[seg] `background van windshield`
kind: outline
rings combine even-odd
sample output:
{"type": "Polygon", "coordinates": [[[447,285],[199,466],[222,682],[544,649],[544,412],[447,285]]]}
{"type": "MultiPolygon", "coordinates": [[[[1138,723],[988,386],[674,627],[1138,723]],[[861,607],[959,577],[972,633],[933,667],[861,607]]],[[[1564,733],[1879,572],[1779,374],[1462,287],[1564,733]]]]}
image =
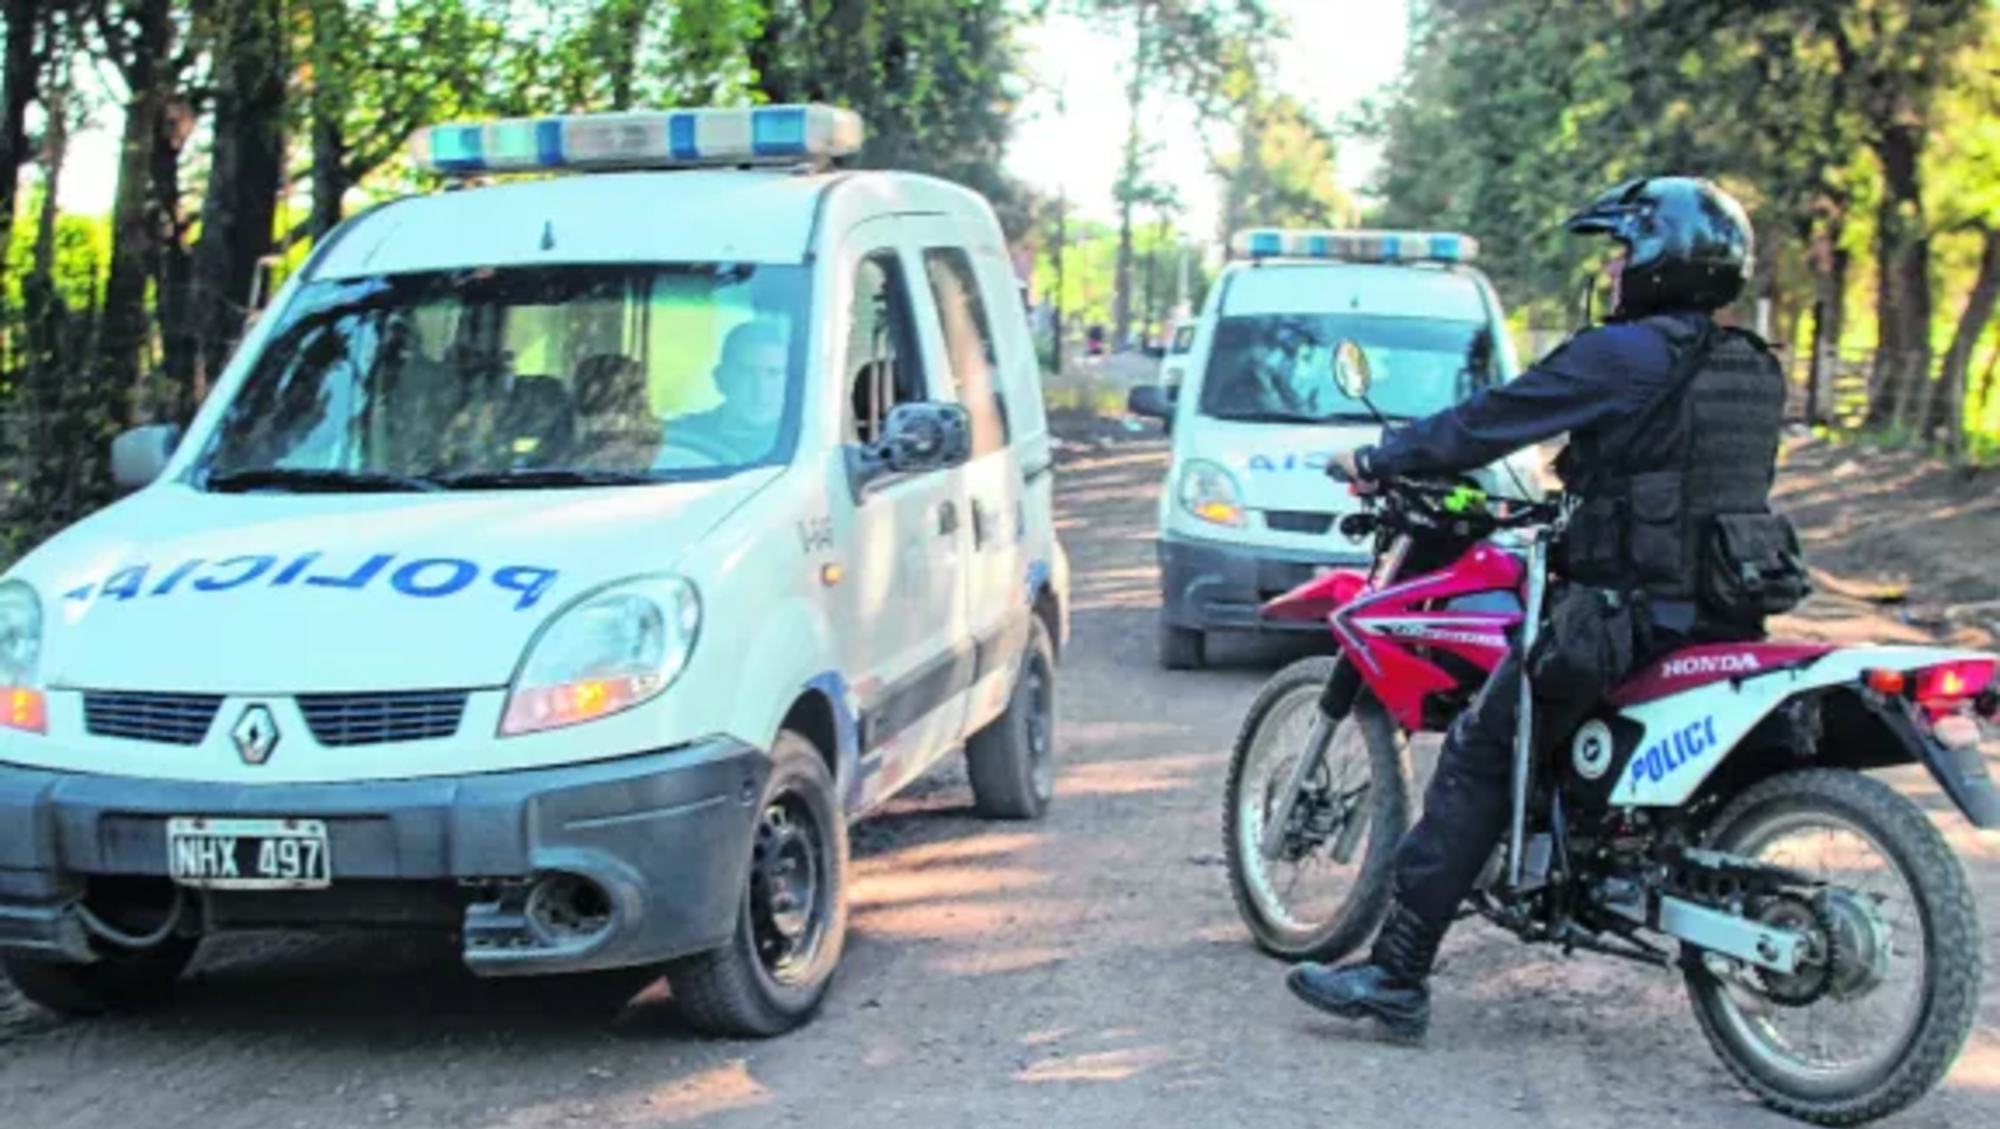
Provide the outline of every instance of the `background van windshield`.
{"type": "Polygon", "coordinates": [[[805,268],[692,266],[508,268],[320,282],[307,288],[234,398],[201,467],[210,481],[233,474],[302,471],[440,479],[570,471],[639,479],[714,476],[785,459],[795,435],[808,278],[805,268]]]}
{"type": "Polygon", "coordinates": [[[1219,320],[1202,385],[1199,410],[1212,418],[1268,422],[1373,420],[1365,405],[1342,394],[1332,378],[1332,349],[1343,337],[1356,341],[1368,356],[1374,379],[1370,398],[1383,414],[1392,418],[1420,417],[1445,408],[1498,379],[1491,332],[1485,323],[1369,315],[1235,315],[1219,320]]]}

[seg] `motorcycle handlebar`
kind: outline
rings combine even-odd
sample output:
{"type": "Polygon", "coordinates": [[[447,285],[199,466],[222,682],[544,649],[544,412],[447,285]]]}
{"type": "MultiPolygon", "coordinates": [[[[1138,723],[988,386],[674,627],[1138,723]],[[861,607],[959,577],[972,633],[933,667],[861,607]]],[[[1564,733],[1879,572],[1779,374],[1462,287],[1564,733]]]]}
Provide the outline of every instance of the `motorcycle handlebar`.
{"type": "MultiPolygon", "coordinates": [[[[1371,484],[1375,488],[1369,492],[1373,497],[1396,496],[1407,501],[1434,501],[1453,492],[1461,484],[1450,480],[1409,477],[1397,477],[1371,484]]],[[[1515,529],[1552,523],[1560,513],[1559,502],[1549,501],[1521,503],[1504,516],[1486,515],[1496,529],[1515,529]]],[[[1351,483],[1355,481],[1336,463],[1329,463],[1325,473],[1336,482],[1351,483]]]]}

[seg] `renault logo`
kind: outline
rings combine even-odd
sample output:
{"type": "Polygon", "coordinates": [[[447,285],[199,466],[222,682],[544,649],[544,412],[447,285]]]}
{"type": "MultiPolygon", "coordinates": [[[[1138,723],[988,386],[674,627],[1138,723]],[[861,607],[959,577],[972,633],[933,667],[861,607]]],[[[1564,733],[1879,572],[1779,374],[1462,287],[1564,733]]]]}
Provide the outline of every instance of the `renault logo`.
{"type": "Polygon", "coordinates": [[[278,745],[279,733],[274,719],[268,708],[260,704],[249,706],[231,731],[232,740],[243,761],[250,765],[263,765],[278,745]]]}

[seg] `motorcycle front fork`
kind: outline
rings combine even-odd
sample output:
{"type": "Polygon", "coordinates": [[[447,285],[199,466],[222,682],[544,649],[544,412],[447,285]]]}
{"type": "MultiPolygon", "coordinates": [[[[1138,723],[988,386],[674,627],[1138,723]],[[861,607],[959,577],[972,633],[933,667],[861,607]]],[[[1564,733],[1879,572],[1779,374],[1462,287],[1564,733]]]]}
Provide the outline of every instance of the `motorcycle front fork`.
{"type": "Polygon", "coordinates": [[[1529,673],[1529,659],[1539,634],[1546,589],[1547,563],[1547,540],[1537,535],[1529,545],[1524,616],[1521,624],[1519,650],[1521,671],[1512,764],[1510,822],[1507,843],[1507,890],[1518,891],[1523,884],[1527,806],[1532,781],[1531,774],[1534,752],[1534,704],[1529,673]]]}
{"type": "Polygon", "coordinates": [[[1265,861],[1276,861],[1280,856],[1299,798],[1313,774],[1324,761],[1336,732],[1351,710],[1361,688],[1359,673],[1344,654],[1335,659],[1336,665],[1325,686],[1305,748],[1288,775],[1269,814],[1260,843],[1260,849],[1265,861]]]}

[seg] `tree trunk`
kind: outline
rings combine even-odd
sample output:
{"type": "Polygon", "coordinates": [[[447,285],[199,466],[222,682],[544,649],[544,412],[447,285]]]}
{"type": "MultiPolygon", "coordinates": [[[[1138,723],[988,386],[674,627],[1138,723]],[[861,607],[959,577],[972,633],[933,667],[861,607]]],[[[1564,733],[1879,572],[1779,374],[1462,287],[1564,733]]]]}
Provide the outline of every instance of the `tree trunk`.
{"type": "Polygon", "coordinates": [[[1988,364],[1981,379],[1974,401],[1974,418],[1981,427],[1989,416],[1993,403],[1992,398],[1996,384],[1996,380],[2000,380],[2000,346],[1996,346],[1989,358],[1988,364]]]}
{"type": "Polygon", "coordinates": [[[348,186],[345,165],[347,158],[343,124],[347,103],[348,74],[344,70],[340,51],[345,23],[344,0],[322,0],[312,11],[313,84],[311,101],[312,187],[308,234],[317,242],[340,222],[343,212],[343,198],[348,186]]]}
{"type": "Polygon", "coordinates": [[[616,56],[611,61],[612,109],[619,111],[631,110],[634,101],[640,49],[648,5],[644,0],[627,0],[611,17],[616,56]]]}
{"type": "Polygon", "coordinates": [[[790,22],[781,6],[781,0],[773,0],[764,7],[764,21],[758,32],[746,45],[746,58],[756,85],[771,102],[784,103],[797,100],[782,63],[786,32],[790,22]]]}
{"type": "Polygon", "coordinates": [[[63,450],[52,442],[59,401],[68,375],[61,367],[64,361],[87,363],[88,357],[76,348],[65,349],[64,335],[71,313],[53,283],[61,185],[67,157],[71,121],[67,77],[58,73],[42,96],[47,123],[40,156],[44,192],[37,222],[35,248],[29,272],[22,284],[27,317],[28,347],[23,381],[24,403],[30,456],[23,485],[25,496],[19,511],[46,525],[68,515],[57,506],[72,458],[65,458],[63,450]]]}
{"type": "Polygon", "coordinates": [[[1929,238],[1922,206],[1920,160],[1922,137],[1917,127],[1899,123],[1884,130],[1875,147],[1884,175],[1884,194],[1878,216],[1878,301],[1880,332],[1869,424],[1921,425],[1927,421],[1912,418],[1928,381],[1932,358],[1929,336],[1932,314],[1932,296],[1929,275],[1929,238]]]}
{"type": "Polygon", "coordinates": [[[190,382],[195,364],[195,324],[189,305],[190,256],[186,240],[187,225],[181,209],[180,157],[194,124],[194,111],[184,100],[174,99],[163,114],[153,147],[152,180],[155,213],[159,218],[163,235],[155,277],[155,291],[161,338],[163,387],[137,389],[137,415],[150,418],[157,413],[155,402],[163,391],[184,387],[190,382]]]}
{"type": "Polygon", "coordinates": [[[35,55],[36,35],[43,21],[40,0],[9,0],[4,51],[4,72],[0,72],[0,150],[0,271],[4,271],[14,226],[20,169],[29,157],[25,114],[30,103],[37,97],[42,63],[35,55]]]}
{"type": "MultiPolygon", "coordinates": [[[[113,214],[113,249],[101,323],[100,358],[90,381],[85,411],[102,412],[115,396],[138,386],[149,345],[145,300],[164,237],[151,182],[156,143],[173,90],[171,0],[135,0],[128,9],[134,34],[128,57],[118,60],[129,90],[113,214]]],[[[92,434],[81,441],[95,452],[106,435],[92,434]]],[[[115,411],[112,425],[131,419],[129,406],[115,411]]],[[[93,485],[79,482],[79,494],[88,494],[93,485]]]]}
{"type": "Polygon", "coordinates": [[[1120,229],[1115,268],[1113,314],[1113,350],[1122,347],[1129,337],[1132,311],[1133,219],[1137,193],[1142,173],[1142,138],[1140,117],[1145,91],[1144,81],[1151,48],[1149,29],[1150,4],[1140,3],[1135,10],[1136,35],[1132,65],[1133,69],[1127,92],[1129,112],[1128,132],[1125,143],[1120,182],[1120,229]]]}
{"type": "MultiPolygon", "coordinates": [[[[250,292],[259,259],[271,249],[276,196],[284,181],[285,41],[279,0],[243,0],[230,10],[217,50],[217,91],[210,179],[202,213],[202,234],[193,257],[193,293],[201,324],[194,378],[198,384],[214,379],[224,367],[243,326],[250,292]]],[[[194,411],[196,386],[181,388],[175,418],[186,419],[194,411]]]]}
{"type": "Polygon", "coordinates": [[[1979,269],[1943,363],[1941,375],[1948,450],[1954,462],[1960,461],[1966,451],[1968,374],[1974,351],[2000,303],[2000,227],[1985,230],[1979,269]]]}
{"type": "Polygon", "coordinates": [[[1839,408],[1837,397],[1841,339],[1844,332],[1845,297],[1850,255],[1842,246],[1845,225],[1843,213],[1836,210],[1827,215],[1814,236],[1811,257],[1815,296],[1812,309],[1813,325],[1810,341],[1812,356],[1808,392],[1808,424],[1816,427],[1834,417],[1839,408]]]}
{"type": "Polygon", "coordinates": [[[1067,240],[1067,217],[1068,209],[1066,183],[1059,193],[1057,206],[1055,243],[1052,252],[1052,265],[1054,276],[1054,291],[1051,322],[1054,345],[1054,369],[1057,376],[1063,375],[1066,367],[1064,324],[1064,305],[1066,294],[1064,256],[1067,240]]]}

